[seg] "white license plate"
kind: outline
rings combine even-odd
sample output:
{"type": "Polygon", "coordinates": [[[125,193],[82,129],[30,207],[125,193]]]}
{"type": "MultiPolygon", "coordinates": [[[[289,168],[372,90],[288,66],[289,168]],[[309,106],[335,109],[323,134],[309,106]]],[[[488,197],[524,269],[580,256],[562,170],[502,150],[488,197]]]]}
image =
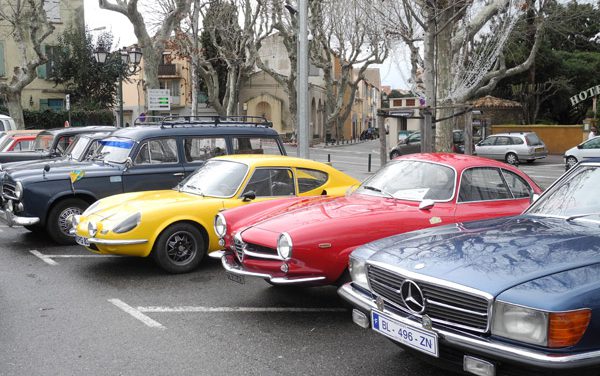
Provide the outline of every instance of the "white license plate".
{"type": "Polygon", "coordinates": [[[83,246],[89,247],[90,245],[90,244],[87,238],[79,236],[76,236],[75,239],[76,243],[83,246]]]}
{"type": "Polygon", "coordinates": [[[543,152],[544,150],[543,146],[542,148],[535,148],[535,152],[543,152]]]}
{"type": "Polygon", "coordinates": [[[438,358],[438,341],[437,334],[426,330],[407,325],[392,319],[377,311],[372,311],[371,315],[372,323],[372,329],[392,339],[405,345],[438,358]]]}
{"type": "Polygon", "coordinates": [[[245,279],[243,275],[240,275],[232,273],[226,272],[227,278],[232,281],[237,282],[235,283],[245,284],[245,279]]]}

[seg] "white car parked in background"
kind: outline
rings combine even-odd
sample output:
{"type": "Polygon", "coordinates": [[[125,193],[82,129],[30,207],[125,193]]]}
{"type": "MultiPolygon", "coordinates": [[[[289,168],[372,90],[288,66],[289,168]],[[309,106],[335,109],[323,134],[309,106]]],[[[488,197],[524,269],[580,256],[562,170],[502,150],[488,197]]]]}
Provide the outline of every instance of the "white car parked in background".
{"type": "Polygon", "coordinates": [[[11,117],[4,115],[0,115],[0,132],[4,131],[15,130],[17,129],[15,122],[11,117]]]}
{"type": "Polygon", "coordinates": [[[565,165],[566,169],[570,168],[583,159],[588,158],[600,157],[600,136],[596,136],[566,151],[564,155],[565,165]]]}

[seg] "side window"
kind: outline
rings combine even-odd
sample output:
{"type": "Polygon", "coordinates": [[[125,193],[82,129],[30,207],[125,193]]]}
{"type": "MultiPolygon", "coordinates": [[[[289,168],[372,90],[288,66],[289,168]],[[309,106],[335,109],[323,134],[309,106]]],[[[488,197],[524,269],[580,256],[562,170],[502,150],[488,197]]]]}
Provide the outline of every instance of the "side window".
{"type": "Polygon", "coordinates": [[[186,162],[190,162],[205,161],[213,157],[227,154],[225,139],[221,138],[201,138],[186,138],[184,141],[184,151],[186,162]]]}
{"type": "Polygon", "coordinates": [[[515,199],[516,198],[528,198],[530,195],[532,190],[528,183],[522,178],[516,174],[510,171],[503,169],[502,172],[506,182],[515,199]]]}
{"type": "Polygon", "coordinates": [[[32,141],[28,140],[25,140],[17,142],[13,149],[15,151],[28,151],[32,149],[32,141]]]}
{"type": "Polygon", "coordinates": [[[60,152],[60,153],[64,153],[64,152],[74,139],[74,136],[62,136],[58,141],[56,148],[56,150],[60,152]]]}
{"type": "Polygon", "coordinates": [[[248,137],[232,137],[233,147],[233,154],[260,154],[281,155],[280,149],[276,139],[272,138],[248,137]]]}
{"type": "Polygon", "coordinates": [[[294,195],[295,193],[292,170],[279,168],[280,169],[260,168],[255,170],[244,191],[245,192],[254,191],[257,197],[286,196],[294,195]]]}
{"type": "Polygon", "coordinates": [[[585,149],[600,149],[600,138],[595,138],[583,144],[582,148],[585,149]]]}
{"type": "Polygon", "coordinates": [[[488,137],[479,144],[479,146],[487,146],[494,145],[495,141],[497,137],[488,137]]]}
{"type": "Polygon", "coordinates": [[[307,192],[318,188],[325,184],[328,179],[328,174],[324,172],[316,170],[298,168],[297,171],[298,191],[301,193],[307,192]]]}
{"type": "Polygon", "coordinates": [[[161,139],[151,140],[144,143],[141,147],[135,159],[135,165],[157,164],[178,163],[177,148],[175,139],[161,139]]]}
{"type": "Polygon", "coordinates": [[[90,156],[95,154],[98,149],[101,145],[99,141],[100,140],[94,140],[90,146],[89,147],[87,153],[85,157],[90,156]]]}
{"type": "Polygon", "coordinates": [[[501,146],[506,145],[511,145],[512,143],[511,138],[509,137],[497,137],[497,139],[495,145],[501,146]]]}
{"type": "Polygon", "coordinates": [[[463,172],[460,185],[459,198],[459,202],[487,201],[513,198],[501,175],[499,169],[493,168],[472,168],[463,172]]]}
{"type": "Polygon", "coordinates": [[[408,137],[408,143],[413,143],[420,142],[421,140],[421,135],[420,133],[416,133],[408,137]]]}
{"type": "Polygon", "coordinates": [[[523,139],[522,139],[518,137],[512,137],[512,140],[513,144],[518,145],[524,144],[524,143],[523,139]]]}

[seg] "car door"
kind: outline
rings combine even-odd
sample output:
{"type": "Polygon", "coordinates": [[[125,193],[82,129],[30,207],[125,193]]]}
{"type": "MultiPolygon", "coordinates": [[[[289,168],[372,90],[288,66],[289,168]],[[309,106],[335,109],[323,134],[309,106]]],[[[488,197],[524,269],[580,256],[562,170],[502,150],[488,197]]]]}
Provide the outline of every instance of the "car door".
{"type": "Polygon", "coordinates": [[[491,158],[492,158],[493,154],[493,146],[495,142],[497,137],[495,136],[490,136],[482,141],[478,144],[476,145],[475,150],[477,155],[482,157],[491,158]]]}
{"type": "Polygon", "coordinates": [[[204,164],[209,159],[218,156],[227,154],[226,141],[224,137],[218,137],[212,136],[208,137],[192,136],[185,136],[183,139],[184,169],[184,173],[186,177],[204,164]]]}
{"type": "Polygon", "coordinates": [[[584,143],[578,153],[580,157],[579,159],[580,161],[586,158],[600,157],[600,137],[596,137],[584,143]]]}
{"type": "Polygon", "coordinates": [[[529,204],[529,196],[532,189],[527,182],[513,172],[493,167],[475,167],[463,171],[460,183],[455,214],[457,222],[520,214],[529,204]]]}
{"type": "Polygon", "coordinates": [[[163,137],[142,141],[138,147],[131,166],[123,173],[124,192],[169,189],[175,187],[184,177],[183,165],[179,159],[176,138],[163,137]]]}
{"type": "Polygon", "coordinates": [[[492,150],[492,159],[500,160],[504,160],[507,153],[511,150],[512,146],[512,141],[511,137],[503,136],[497,136],[494,144],[495,145],[491,146],[492,150]]]}

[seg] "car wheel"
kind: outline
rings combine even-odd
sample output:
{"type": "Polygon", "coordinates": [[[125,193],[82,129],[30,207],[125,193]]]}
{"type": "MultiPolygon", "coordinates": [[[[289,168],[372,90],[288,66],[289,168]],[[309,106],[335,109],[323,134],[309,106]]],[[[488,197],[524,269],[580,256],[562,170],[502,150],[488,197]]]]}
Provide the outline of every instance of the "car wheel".
{"type": "Polygon", "coordinates": [[[393,159],[400,156],[400,153],[397,151],[395,150],[390,153],[390,159],[393,159]]]}
{"type": "Polygon", "coordinates": [[[195,269],[203,258],[206,252],[206,248],[203,236],[195,226],[189,223],[175,223],[164,230],[160,235],[156,241],[152,254],[155,261],[161,268],[170,273],[176,274],[189,272],[195,269]]]}
{"type": "Polygon", "coordinates": [[[505,159],[506,163],[513,165],[519,164],[518,163],[519,161],[517,155],[514,153],[511,152],[506,154],[505,159]]]}
{"type": "Polygon", "coordinates": [[[50,211],[47,220],[46,230],[49,236],[57,243],[65,245],[75,244],[75,238],[69,234],[71,227],[70,217],[73,215],[81,215],[83,212],[89,205],[86,201],[76,198],[70,198],[59,201],[50,211]]]}
{"type": "Polygon", "coordinates": [[[577,158],[573,156],[568,156],[566,160],[567,169],[572,167],[578,162],[577,158]]]}

